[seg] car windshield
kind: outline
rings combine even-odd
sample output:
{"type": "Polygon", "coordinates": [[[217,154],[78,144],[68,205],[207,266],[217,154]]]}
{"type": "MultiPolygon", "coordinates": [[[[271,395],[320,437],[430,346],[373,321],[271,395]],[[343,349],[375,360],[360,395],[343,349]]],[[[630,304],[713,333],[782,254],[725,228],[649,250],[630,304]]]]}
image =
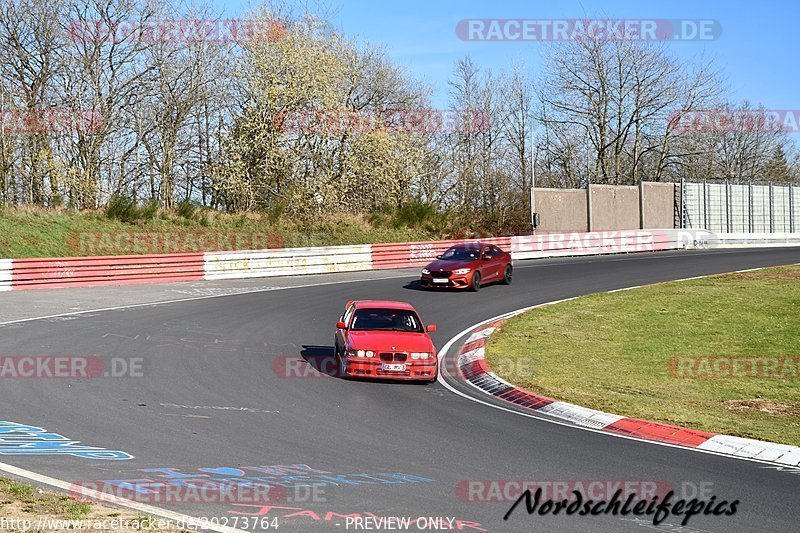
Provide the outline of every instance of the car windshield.
{"type": "Polygon", "coordinates": [[[418,317],[414,311],[401,309],[365,308],[356,310],[352,323],[351,330],[358,331],[375,330],[394,331],[415,332],[419,333],[424,331],[418,317]]]}
{"type": "Polygon", "coordinates": [[[474,260],[478,258],[479,252],[479,248],[451,247],[440,256],[440,259],[445,260],[474,260]]]}

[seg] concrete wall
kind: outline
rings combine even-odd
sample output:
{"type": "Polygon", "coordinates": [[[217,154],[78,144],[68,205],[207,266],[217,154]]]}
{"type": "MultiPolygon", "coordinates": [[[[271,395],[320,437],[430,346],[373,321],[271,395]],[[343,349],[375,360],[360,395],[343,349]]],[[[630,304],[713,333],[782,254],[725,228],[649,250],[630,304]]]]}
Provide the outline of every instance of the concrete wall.
{"type": "Polygon", "coordinates": [[[536,230],[540,232],[582,232],[587,230],[587,218],[586,191],[581,189],[567,189],[535,188],[534,193],[534,199],[535,211],[540,213],[540,225],[536,230]]]}
{"type": "Polygon", "coordinates": [[[643,182],[644,200],[644,229],[662,228],[672,228],[675,224],[676,220],[675,215],[675,194],[679,191],[679,187],[672,183],[651,183],[643,182]]]}
{"type": "Polygon", "coordinates": [[[630,229],[666,229],[674,227],[675,184],[670,183],[643,183],[644,204],[640,219],[639,194],[639,187],[632,186],[592,185],[592,227],[588,226],[587,189],[564,189],[538,188],[534,190],[534,210],[540,214],[540,225],[536,231],[541,233],[562,232],[604,231],[630,229]]]}
{"type": "Polygon", "coordinates": [[[638,187],[632,186],[591,185],[592,201],[592,231],[602,231],[639,228],[639,204],[638,187]]]}

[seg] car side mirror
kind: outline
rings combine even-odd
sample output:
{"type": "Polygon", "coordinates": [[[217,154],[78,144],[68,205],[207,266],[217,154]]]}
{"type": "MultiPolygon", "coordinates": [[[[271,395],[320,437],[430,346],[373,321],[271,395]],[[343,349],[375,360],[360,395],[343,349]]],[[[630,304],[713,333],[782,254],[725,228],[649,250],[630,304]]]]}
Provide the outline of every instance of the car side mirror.
{"type": "Polygon", "coordinates": [[[437,328],[436,325],[432,324],[431,324],[427,326],[427,331],[433,333],[431,332],[436,332],[437,328]]]}
{"type": "Polygon", "coordinates": [[[438,260],[442,259],[442,255],[441,254],[434,257],[437,259],[438,260]]]}
{"type": "Polygon", "coordinates": [[[338,321],[336,325],[337,329],[346,329],[346,324],[342,321],[338,321]]]}

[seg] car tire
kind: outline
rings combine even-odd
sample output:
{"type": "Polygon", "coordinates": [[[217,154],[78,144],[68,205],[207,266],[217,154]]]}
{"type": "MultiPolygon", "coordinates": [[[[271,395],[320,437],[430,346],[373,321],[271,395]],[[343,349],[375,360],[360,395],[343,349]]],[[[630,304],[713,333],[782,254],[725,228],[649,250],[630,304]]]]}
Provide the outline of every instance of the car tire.
{"type": "Polygon", "coordinates": [[[510,285],[512,281],[513,272],[513,268],[511,264],[510,264],[506,266],[503,279],[502,284],[506,285],[510,285]]]}
{"type": "Polygon", "coordinates": [[[344,355],[337,354],[337,358],[339,362],[339,377],[343,379],[349,379],[347,372],[347,361],[344,355]]]}
{"type": "Polygon", "coordinates": [[[469,288],[470,292],[476,292],[480,290],[481,286],[481,273],[477,271],[473,274],[469,288]]]}

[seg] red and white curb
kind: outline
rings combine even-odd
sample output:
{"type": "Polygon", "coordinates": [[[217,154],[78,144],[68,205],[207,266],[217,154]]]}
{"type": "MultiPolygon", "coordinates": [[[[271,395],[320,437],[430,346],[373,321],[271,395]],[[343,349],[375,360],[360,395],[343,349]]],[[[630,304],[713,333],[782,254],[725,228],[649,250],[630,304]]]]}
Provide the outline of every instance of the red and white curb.
{"type": "MultiPolygon", "coordinates": [[[[524,409],[581,427],[615,434],[620,436],[670,445],[697,449],[717,454],[793,467],[800,467],[800,447],[719,434],[696,430],[607,413],[550,398],[522,389],[500,378],[491,371],[485,359],[485,342],[500,326],[507,319],[527,311],[575,299],[571,298],[524,308],[492,319],[468,330],[469,335],[457,355],[456,364],[461,378],[481,392],[501,399],[524,409]]],[[[760,269],[747,269],[739,272],[751,271],[760,269]]],[[[642,285],[621,290],[636,289],[642,285]]],[[[679,281],[698,278],[687,278],[679,281]]]]}

